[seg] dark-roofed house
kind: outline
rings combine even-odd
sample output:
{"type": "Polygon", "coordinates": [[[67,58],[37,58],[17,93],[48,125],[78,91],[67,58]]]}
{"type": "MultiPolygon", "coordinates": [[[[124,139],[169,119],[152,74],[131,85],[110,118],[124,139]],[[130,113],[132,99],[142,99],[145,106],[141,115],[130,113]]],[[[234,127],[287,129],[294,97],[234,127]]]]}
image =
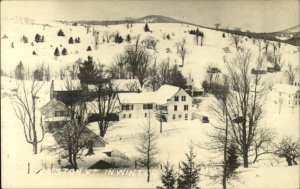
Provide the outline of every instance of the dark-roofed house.
{"type": "Polygon", "coordinates": [[[44,123],[44,125],[45,129],[51,132],[55,129],[64,125],[65,125],[69,118],[68,116],[70,111],[68,107],[62,102],[54,98],[51,100],[46,104],[40,108],[40,109],[42,116],[42,120],[44,123]]]}
{"type": "Polygon", "coordinates": [[[68,105],[75,102],[81,98],[82,96],[82,87],[80,81],[81,80],[52,80],[50,88],[50,100],[55,99],[62,102],[67,105],[68,105]]]}

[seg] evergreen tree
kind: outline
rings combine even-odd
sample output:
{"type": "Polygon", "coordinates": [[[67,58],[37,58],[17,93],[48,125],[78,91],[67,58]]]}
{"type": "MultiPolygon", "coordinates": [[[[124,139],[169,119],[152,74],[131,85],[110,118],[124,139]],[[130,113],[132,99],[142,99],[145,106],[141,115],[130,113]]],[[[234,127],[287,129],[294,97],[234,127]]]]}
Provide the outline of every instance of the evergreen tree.
{"type": "Polygon", "coordinates": [[[41,36],[40,42],[44,42],[45,40],[44,36],[41,36]]]}
{"type": "Polygon", "coordinates": [[[170,39],[170,35],[168,33],[166,37],[169,41],[170,39]]]}
{"type": "Polygon", "coordinates": [[[35,42],[38,43],[39,43],[41,39],[41,35],[38,34],[38,32],[35,36],[35,42]]]}
{"type": "Polygon", "coordinates": [[[172,69],[171,70],[170,79],[170,83],[168,84],[173,85],[179,87],[183,89],[187,88],[186,87],[186,80],[182,74],[180,70],[179,70],[177,65],[174,65],[172,69]]]}
{"type": "Polygon", "coordinates": [[[65,36],[64,31],[63,33],[62,29],[60,29],[57,34],[59,36],[65,36]]]}
{"type": "Polygon", "coordinates": [[[28,43],[28,36],[27,38],[24,34],[22,37],[22,42],[27,43],[28,43]]]}
{"type": "Polygon", "coordinates": [[[80,37],[78,37],[77,42],[78,43],[80,43],[80,37]]]}
{"type": "Polygon", "coordinates": [[[43,70],[41,69],[36,69],[33,74],[35,80],[39,81],[43,81],[43,70]]]}
{"type": "Polygon", "coordinates": [[[119,36],[118,43],[122,43],[123,41],[123,40],[122,36],[119,36]]]}
{"type": "Polygon", "coordinates": [[[131,41],[131,37],[129,33],[126,37],[126,40],[129,44],[131,41]]]}
{"type": "Polygon", "coordinates": [[[144,31],[146,32],[150,32],[150,30],[148,24],[146,23],[144,27],[144,31]]]}
{"type": "Polygon", "coordinates": [[[119,35],[118,32],[115,36],[115,43],[119,43],[119,35]]]}
{"type": "Polygon", "coordinates": [[[60,49],[56,48],[54,54],[55,56],[59,56],[60,54],[59,50],[60,49]]]}
{"type": "Polygon", "coordinates": [[[24,80],[24,67],[22,61],[20,61],[15,70],[15,78],[19,80],[24,80]]]}
{"type": "Polygon", "coordinates": [[[87,51],[91,51],[92,50],[90,46],[88,46],[87,51]]]}
{"type": "Polygon", "coordinates": [[[35,55],[36,55],[36,52],[34,50],[32,54],[35,55]]]}
{"type": "Polygon", "coordinates": [[[235,145],[232,142],[228,147],[227,151],[227,155],[226,159],[227,163],[226,176],[227,179],[234,177],[236,174],[236,170],[240,165],[239,161],[238,160],[237,150],[235,145]]]}
{"type": "Polygon", "coordinates": [[[105,74],[103,72],[103,67],[97,67],[94,61],[93,62],[93,57],[89,56],[87,57],[89,58],[82,63],[79,63],[79,72],[77,76],[79,80],[83,83],[90,84],[94,84],[105,83],[106,81],[104,77],[105,74]]]}
{"type": "Polygon", "coordinates": [[[182,166],[180,169],[182,173],[179,176],[177,180],[178,184],[178,189],[191,189],[196,188],[200,178],[199,176],[200,172],[200,167],[194,162],[196,157],[195,152],[194,154],[193,147],[191,146],[188,154],[186,154],[187,161],[186,162],[182,162],[182,166]]]}
{"type": "MultiPolygon", "coordinates": [[[[68,42],[69,44],[73,44],[74,42],[73,38],[71,37],[70,37],[68,42]]],[[[78,39],[75,39],[75,43],[76,41],[78,39]]]]}
{"type": "Polygon", "coordinates": [[[223,39],[224,38],[226,37],[224,32],[222,35],[223,39]]]}
{"type": "Polygon", "coordinates": [[[67,55],[67,49],[65,48],[63,48],[62,53],[62,55],[67,55]]]}
{"type": "Polygon", "coordinates": [[[167,189],[175,189],[176,179],[176,172],[175,172],[172,164],[171,166],[169,162],[167,162],[167,164],[163,166],[163,171],[161,177],[162,182],[164,187],[167,189]]]}

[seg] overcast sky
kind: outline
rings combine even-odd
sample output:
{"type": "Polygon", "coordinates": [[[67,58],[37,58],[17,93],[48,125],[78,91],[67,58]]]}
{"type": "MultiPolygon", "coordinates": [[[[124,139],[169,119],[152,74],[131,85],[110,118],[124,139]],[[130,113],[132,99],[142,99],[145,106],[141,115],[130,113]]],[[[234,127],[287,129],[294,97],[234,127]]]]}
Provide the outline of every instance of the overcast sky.
{"type": "Polygon", "coordinates": [[[22,16],[52,20],[86,20],[123,19],[128,16],[133,17],[140,17],[154,14],[167,16],[178,19],[206,26],[213,27],[215,23],[220,23],[221,27],[228,28],[240,27],[244,30],[248,30],[260,32],[265,32],[276,31],[286,29],[299,24],[299,0],[84,0],[58,0],[46,1],[40,0],[38,1],[1,1],[1,17],[22,16]]]}

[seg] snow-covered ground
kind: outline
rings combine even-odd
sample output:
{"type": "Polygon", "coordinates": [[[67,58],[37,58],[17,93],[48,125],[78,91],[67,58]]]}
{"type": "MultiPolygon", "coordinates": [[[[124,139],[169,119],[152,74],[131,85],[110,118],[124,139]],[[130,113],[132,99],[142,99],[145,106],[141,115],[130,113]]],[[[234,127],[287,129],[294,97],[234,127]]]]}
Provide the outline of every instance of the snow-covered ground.
{"type": "MultiPolygon", "coordinates": [[[[59,68],[72,64],[79,58],[86,59],[89,54],[95,59],[106,65],[110,65],[114,60],[116,54],[121,53],[127,43],[118,44],[112,43],[102,43],[103,31],[118,32],[124,37],[129,33],[133,38],[140,34],[142,39],[150,35],[159,40],[156,54],[159,60],[170,57],[171,63],[181,64],[180,59],[176,53],[176,43],[184,37],[187,42],[188,53],[182,71],[186,76],[190,73],[199,87],[204,78],[205,70],[209,64],[213,64],[225,71],[224,67],[223,58],[227,54],[222,49],[228,46],[233,53],[236,49],[227,36],[223,38],[221,32],[205,29],[200,29],[205,33],[204,46],[196,46],[193,37],[187,31],[196,27],[179,24],[148,24],[153,33],[144,33],[143,28],[144,24],[134,24],[132,28],[128,29],[123,25],[103,26],[95,26],[96,30],[100,32],[100,44],[98,49],[94,50],[94,39],[91,33],[86,34],[86,29],[82,26],[72,26],[54,22],[47,23],[51,26],[34,25],[12,22],[8,24],[3,23],[6,27],[1,27],[1,34],[9,37],[1,40],[1,69],[7,73],[12,73],[18,63],[22,61],[25,67],[34,70],[36,65],[44,64],[50,66],[52,78],[58,78],[59,68]],[[69,54],[55,59],[53,54],[56,47],[67,49],[69,54]],[[45,36],[45,43],[30,45],[37,33],[45,36]],[[81,38],[81,44],[67,44],[70,36],[81,38]],[[26,35],[30,41],[26,44],[21,43],[21,35],[26,35]],[[64,31],[66,37],[58,37],[57,33],[60,28],[64,31]],[[172,40],[163,40],[163,34],[170,34],[172,40]],[[166,53],[166,48],[171,48],[171,53],[166,53]],[[92,51],[85,51],[90,44],[92,51]],[[32,51],[37,51],[37,56],[32,55],[32,51]],[[10,48],[13,41],[15,48],[10,48]]],[[[102,187],[153,188],[161,184],[159,177],[152,178],[151,182],[147,184],[145,176],[114,176],[97,173],[92,174],[57,173],[44,173],[34,174],[42,168],[50,168],[53,163],[53,169],[59,168],[57,155],[47,151],[45,147],[54,142],[52,135],[48,133],[43,142],[39,145],[39,149],[44,149],[36,155],[32,155],[32,146],[25,141],[21,124],[15,115],[9,95],[16,86],[15,80],[7,77],[1,77],[1,140],[2,150],[1,165],[4,187],[20,187],[24,188],[43,187],[102,187]],[[27,176],[29,162],[31,174],[27,176]]],[[[197,146],[200,143],[206,142],[210,139],[205,134],[211,130],[211,125],[197,120],[163,123],[163,133],[159,135],[158,143],[159,151],[157,158],[160,163],[171,162],[175,165],[184,160],[189,144],[194,143],[198,163],[206,164],[215,158],[215,154],[197,146]]],[[[263,161],[259,164],[255,164],[247,169],[240,168],[241,174],[241,181],[234,184],[235,188],[299,188],[299,166],[287,167],[284,159],[263,161]]],[[[272,99],[274,94],[270,93],[265,108],[265,116],[262,122],[265,126],[274,128],[280,138],[284,136],[291,136],[299,139],[299,108],[292,109],[283,106],[279,115],[278,106],[272,99]]],[[[118,149],[131,159],[137,155],[135,148],[141,128],[147,120],[130,120],[126,119],[115,124],[105,137],[109,144],[105,149],[118,149]]],[[[280,49],[285,66],[289,63],[297,66],[299,62],[299,55],[296,47],[290,45],[282,44],[280,49]]],[[[78,163],[85,173],[87,168],[99,160],[104,158],[103,149],[95,149],[96,155],[82,158],[78,163]]],[[[50,82],[46,82],[39,95],[38,108],[49,101],[50,82]]],[[[221,187],[220,183],[214,183],[203,174],[198,185],[202,188],[221,187]]],[[[258,46],[253,44],[252,40],[244,38],[242,46],[251,49],[255,58],[258,54],[258,46]]],[[[203,102],[197,111],[204,113],[208,111],[211,101],[211,97],[205,97],[203,102]]],[[[277,82],[284,82],[282,71],[281,73],[267,74],[265,80],[271,79],[277,82]]],[[[159,132],[159,122],[153,118],[151,125],[159,132]]],[[[98,133],[97,124],[90,124],[89,128],[98,133]]],[[[159,176],[160,169],[156,169],[153,175],[159,176]]],[[[203,172],[206,173],[210,170],[203,168],[203,172]]]]}

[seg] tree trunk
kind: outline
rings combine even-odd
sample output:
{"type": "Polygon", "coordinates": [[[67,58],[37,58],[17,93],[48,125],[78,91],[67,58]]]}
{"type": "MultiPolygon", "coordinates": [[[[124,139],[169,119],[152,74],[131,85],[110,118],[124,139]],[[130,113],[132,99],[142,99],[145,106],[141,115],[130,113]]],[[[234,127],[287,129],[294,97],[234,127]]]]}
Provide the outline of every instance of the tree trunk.
{"type": "Polygon", "coordinates": [[[75,171],[78,169],[77,164],[76,154],[73,154],[73,166],[75,171]]]}
{"type": "Polygon", "coordinates": [[[293,164],[292,163],[292,159],[290,157],[286,157],[286,160],[288,164],[288,166],[292,166],[293,164]]]}
{"type": "Polygon", "coordinates": [[[227,144],[228,130],[228,126],[227,111],[226,104],[225,106],[226,112],[225,110],[226,116],[225,114],[226,118],[226,122],[225,125],[226,123],[225,132],[225,136],[224,151],[224,161],[223,159],[224,163],[223,177],[222,181],[223,189],[226,189],[226,183],[227,167],[227,144]]]}
{"type": "Polygon", "coordinates": [[[32,144],[33,146],[33,153],[36,154],[37,154],[37,148],[38,150],[37,143],[35,140],[32,144]]]}
{"type": "Polygon", "coordinates": [[[150,182],[150,169],[151,168],[147,167],[147,182],[150,182]]]}
{"type": "Polygon", "coordinates": [[[248,160],[248,152],[246,151],[244,152],[243,153],[243,162],[244,168],[248,168],[249,163],[248,160]]]}

